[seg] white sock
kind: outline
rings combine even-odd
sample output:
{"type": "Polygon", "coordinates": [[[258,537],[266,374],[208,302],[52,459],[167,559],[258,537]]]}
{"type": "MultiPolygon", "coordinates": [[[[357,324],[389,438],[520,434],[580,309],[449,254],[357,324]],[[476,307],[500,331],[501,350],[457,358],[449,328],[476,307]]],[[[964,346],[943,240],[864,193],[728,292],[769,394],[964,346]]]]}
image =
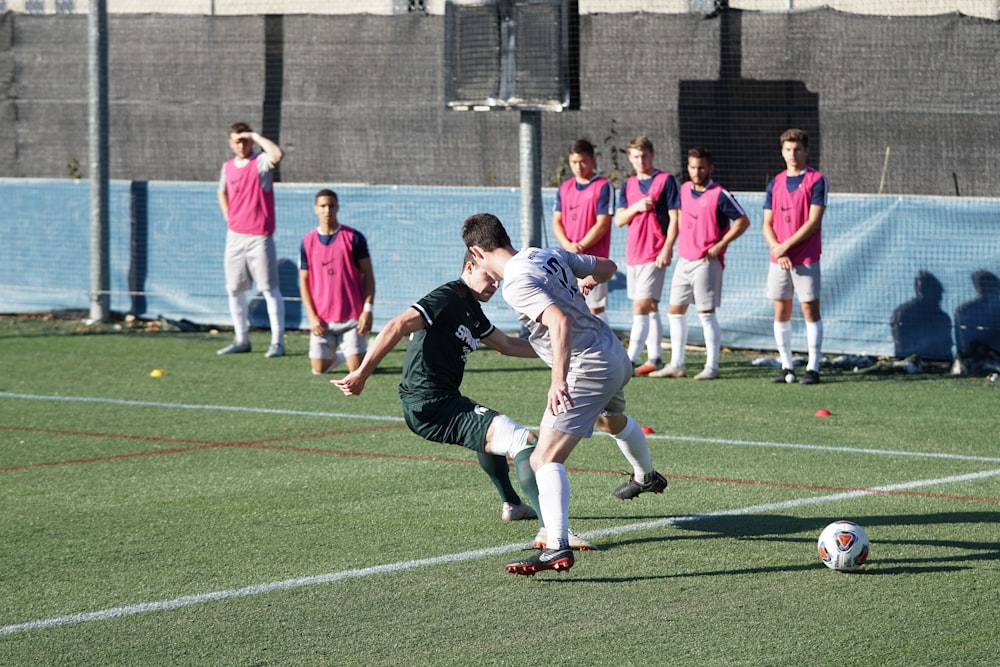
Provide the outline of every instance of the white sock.
{"type": "Polygon", "coordinates": [[[240,292],[236,294],[230,293],[228,298],[230,312],[234,327],[234,343],[238,345],[246,344],[249,340],[248,336],[249,328],[249,322],[248,303],[244,292],[240,292]]]}
{"type": "Polygon", "coordinates": [[[791,321],[784,322],[774,321],[773,324],[774,335],[782,369],[793,369],[793,365],[791,345],[792,333],[792,326],[791,321]]]}
{"type": "Polygon", "coordinates": [[[546,528],[547,536],[547,549],[568,548],[568,515],[570,496],[570,492],[567,474],[563,464],[554,462],[543,465],[536,471],[535,475],[539,493],[539,509],[546,528]]]}
{"type": "Polygon", "coordinates": [[[656,311],[649,314],[649,330],[646,341],[647,355],[650,361],[662,359],[662,321],[659,312],[656,311]]]}
{"type": "Polygon", "coordinates": [[[628,349],[628,356],[633,364],[637,363],[648,335],[649,327],[649,315],[644,315],[634,314],[628,349]]]}
{"type": "Polygon", "coordinates": [[[620,432],[612,436],[622,453],[631,465],[636,479],[641,482],[648,473],[654,470],[646,438],[640,426],[631,417],[627,417],[626,425],[620,432]]]}
{"type": "Polygon", "coordinates": [[[671,343],[671,360],[670,365],[677,369],[683,369],[685,366],[685,356],[686,344],[688,333],[688,326],[686,314],[669,314],[668,318],[671,343]]]}
{"type": "Polygon", "coordinates": [[[602,312],[595,314],[595,317],[605,322],[605,323],[610,325],[609,316],[608,318],[607,311],[602,311],[602,312]]]}
{"type": "Polygon", "coordinates": [[[702,325],[706,348],[707,358],[705,368],[717,371],[719,366],[720,342],[721,332],[717,316],[715,312],[708,313],[699,313],[699,317],[702,325]]]}
{"type": "Polygon", "coordinates": [[[807,322],[806,327],[808,351],[808,359],[807,370],[819,372],[820,368],[821,350],[823,334],[823,324],[821,319],[815,322],[807,322]]]}
{"type": "Polygon", "coordinates": [[[263,297],[266,303],[271,331],[271,345],[279,344],[283,345],[284,341],[285,317],[285,312],[284,301],[281,293],[278,289],[274,289],[267,291],[263,291],[263,297]]]}

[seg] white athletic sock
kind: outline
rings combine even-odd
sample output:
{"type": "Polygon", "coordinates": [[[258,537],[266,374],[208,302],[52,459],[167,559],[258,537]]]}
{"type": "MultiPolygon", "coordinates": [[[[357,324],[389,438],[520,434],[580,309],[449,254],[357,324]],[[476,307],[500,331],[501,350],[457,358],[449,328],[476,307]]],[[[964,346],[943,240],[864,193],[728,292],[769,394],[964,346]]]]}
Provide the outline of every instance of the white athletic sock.
{"type": "Polygon", "coordinates": [[[821,319],[815,322],[807,322],[806,327],[808,351],[808,359],[807,370],[819,372],[820,368],[821,351],[823,334],[823,324],[821,319]]]}
{"type": "Polygon", "coordinates": [[[567,474],[563,464],[554,462],[543,465],[537,469],[535,475],[538,488],[539,508],[547,533],[547,548],[555,549],[568,547],[568,515],[570,496],[570,492],[567,474]]]}
{"type": "Polygon", "coordinates": [[[791,347],[792,331],[792,326],[791,321],[784,322],[774,321],[773,324],[774,336],[776,343],[782,369],[793,369],[792,351],[791,347]]]}
{"type": "Polygon", "coordinates": [[[602,311],[602,312],[595,314],[595,317],[605,322],[605,323],[610,325],[609,316],[608,318],[607,311],[602,311]]]}
{"type": "Polygon", "coordinates": [[[708,369],[717,370],[719,366],[720,342],[721,334],[720,327],[717,316],[715,312],[708,313],[699,313],[699,317],[702,325],[706,348],[707,358],[705,367],[708,369]]]}
{"type": "Polygon", "coordinates": [[[249,328],[249,322],[248,303],[244,292],[240,292],[236,294],[230,294],[228,299],[230,312],[234,327],[234,343],[238,345],[246,344],[249,340],[248,336],[249,328]]]}
{"type": "Polygon", "coordinates": [[[654,470],[646,438],[640,426],[631,417],[627,417],[626,425],[620,432],[612,436],[624,456],[633,467],[635,478],[641,482],[648,473],[654,470]]]}
{"type": "Polygon", "coordinates": [[[670,365],[678,369],[683,369],[685,366],[685,358],[686,344],[688,333],[688,326],[686,314],[668,314],[669,329],[671,341],[671,360],[670,365]]]}
{"type": "Polygon", "coordinates": [[[646,339],[647,355],[649,360],[662,360],[662,321],[659,312],[656,311],[649,314],[649,332],[646,339]]]}
{"type": "Polygon", "coordinates": [[[628,349],[628,355],[633,365],[637,363],[648,335],[649,327],[649,315],[644,315],[634,314],[628,349]]]}
{"type": "Polygon", "coordinates": [[[285,312],[284,301],[281,293],[278,289],[274,289],[267,291],[263,291],[263,297],[266,303],[271,331],[271,345],[279,344],[283,345],[284,341],[285,319],[285,312]]]}

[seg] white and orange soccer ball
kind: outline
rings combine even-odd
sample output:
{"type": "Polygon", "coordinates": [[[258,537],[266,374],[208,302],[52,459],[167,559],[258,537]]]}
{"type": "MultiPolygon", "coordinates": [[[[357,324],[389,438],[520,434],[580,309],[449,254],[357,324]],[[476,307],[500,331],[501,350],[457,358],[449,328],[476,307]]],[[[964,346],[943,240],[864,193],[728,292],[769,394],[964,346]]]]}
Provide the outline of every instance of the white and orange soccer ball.
{"type": "Polygon", "coordinates": [[[870,550],[870,541],[864,529],[859,525],[851,521],[841,520],[832,523],[826,526],[819,536],[817,547],[820,559],[828,568],[839,571],[852,571],[861,568],[867,560],[870,550]]]}

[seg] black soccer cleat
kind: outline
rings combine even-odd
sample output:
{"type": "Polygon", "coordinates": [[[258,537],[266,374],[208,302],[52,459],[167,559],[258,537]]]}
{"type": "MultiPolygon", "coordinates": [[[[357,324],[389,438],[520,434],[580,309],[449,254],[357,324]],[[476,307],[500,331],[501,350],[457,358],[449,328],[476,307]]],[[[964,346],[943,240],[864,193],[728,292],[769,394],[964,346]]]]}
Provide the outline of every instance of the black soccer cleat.
{"type": "Polygon", "coordinates": [[[574,554],[569,547],[561,549],[543,549],[527,559],[508,563],[505,568],[508,573],[518,575],[531,576],[538,572],[546,570],[554,570],[558,572],[568,571],[574,564],[574,554]]]}
{"type": "Polygon", "coordinates": [[[614,490],[614,495],[618,498],[624,500],[629,500],[634,498],[643,493],[663,493],[668,485],[667,479],[658,472],[654,471],[647,475],[645,481],[641,483],[636,481],[633,475],[629,481],[621,485],[614,490]]]}

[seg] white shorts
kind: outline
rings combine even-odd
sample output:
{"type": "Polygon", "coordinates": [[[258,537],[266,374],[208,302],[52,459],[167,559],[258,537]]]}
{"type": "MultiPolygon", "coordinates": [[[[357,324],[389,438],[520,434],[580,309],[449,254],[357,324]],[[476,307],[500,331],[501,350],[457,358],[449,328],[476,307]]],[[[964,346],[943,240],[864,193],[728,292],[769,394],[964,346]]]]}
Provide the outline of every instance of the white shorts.
{"type": "Polygon", "coordinates": [[[781,269],[777,263],[770,262],[767,286],[767,295],[771,300],[780,301],[790,301],[795,294],[801,303],[807,303],[819,300],[821,285],[820,263],[818,261],[808,264],[796,265],[790,270],[781,269]]]}
{"type": "Polygon", "coordinates": [[[607,307],[608,293],[608,283],[598,283],[586,297],[586,302],[591,311],[607,307]]]}
{"type": "Polygon", "coordinates": [[[567,375],[568,391],[575,405],[567,411],[554,416],[546,411],[541,420],[541,426],[582,438],[592,437],[596,420],[601,416],[614,416],[624,414],[626,405],[623,389],[632,377],[633,369],[622,347],[620,363],[608,364],[601,373],[590,372],[585,376],[573,373],[567,375]]]}
{"type": "Polygon", "coordinates": [[[327,331],[322,335],[310,334],[309,359],[315,359],[330,360],[334,359],[338,346],[346,356],[357,355],[364,355],[367,349],[366,344],[366,337],[360,335],[357,330],[358,320],[354,318],[345,322],[327,324],[327,331]]]}
{"type": "Polygon", "coordinates": [[[633,301],[649,299],[657,302],[661,301],[666,271],[665,267],[659,269],[654,262],[637,265],[626,265],[627,287],[627,297],[633,301]]]}
{"type": "Polygon", "coordinates": [[[723,280],[723,268],[719,259],[711,259],[707,256],[699,260],[677,259],[672,279],[669,306],[684,306],[694,303],[699,312],[715,310],[720,306],[723,280]]]}
{"type": "Polygon", "coordinates": [[[250,290],[255,282],[258,289],[262,291],[278,290],[280,285],[278,274],[276,247],[272,236],[241,234],[228,230],[226,239],[224,260],[225,280],[227,292],[234,294],[250,290]]]}

